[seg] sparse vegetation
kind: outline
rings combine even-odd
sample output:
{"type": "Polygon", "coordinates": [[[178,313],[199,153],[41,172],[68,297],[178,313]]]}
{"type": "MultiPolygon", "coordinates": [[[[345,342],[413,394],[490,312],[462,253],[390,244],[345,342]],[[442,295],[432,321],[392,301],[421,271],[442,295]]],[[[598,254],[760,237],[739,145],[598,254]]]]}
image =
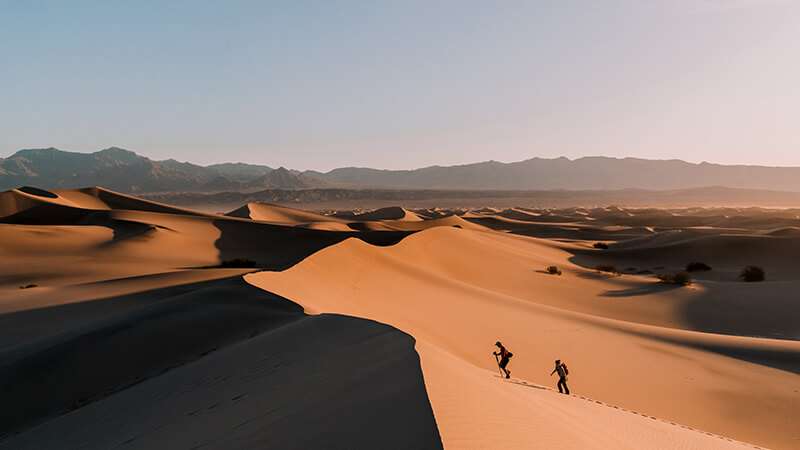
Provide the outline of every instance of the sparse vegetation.
{"type": "Polygon", "coordinates": [[[21,289],[28,289],[38,287],[38,285],[34,284],[27,284],[29,285],[25,285],[18,287],[21,289]]]}
{"type": "Polygon", "coordinates": [[[601,242],[597,242],[592,246],[596,249],[609,249],[609,245],[605,243],[601,242]]]}
{"type": "Polygon", "coordinates": [[[615,274],[620,274],[619,270],[614,266],[612,265],[597,265],[596,267],[595,265],[595,270],[601,272],[615,274]]]}
{"type": "Polygon", "coordinates": [[[675,285],[684,286],[690,285],[692,281],[691,276],[688,272],[679,272],[672,274],[663,274],[658,276],[658,278],[662,283],[675,285]]]}
{"type": "Polygon", "coordinates": [[[686,265],[686,272],[694,272],[711,271],[712,267],[702,262],[692,262],[686,265]]]}
{"type": "Polygon", "coordinates": [[[742,271],[739,278],[746,282],[760,282],[766,280],[766,274],[763,268],[756,266],[746,266],[742,271]]]}
{"type": "Polygon", "coordinates": [[[548,274],[555,275],[562,275],[562,273],[561,269],[556,266],[548,266],[546,270],[548,274]]]}
{"type": "Polygon", "coordinates": [[[253,268],[257,267],[257,263],[252,260],[244,258],[236,258],[234,259],[222,261],[219,267],[224,268],[253,268]]]}

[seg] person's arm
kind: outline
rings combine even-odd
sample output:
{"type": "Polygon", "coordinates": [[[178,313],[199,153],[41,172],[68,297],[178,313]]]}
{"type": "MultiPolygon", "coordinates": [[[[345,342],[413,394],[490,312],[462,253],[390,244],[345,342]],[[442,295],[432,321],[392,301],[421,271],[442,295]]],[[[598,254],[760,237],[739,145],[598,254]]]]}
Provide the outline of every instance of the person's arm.
{"type": "Polygon", "coordinates": [[[550,376],[551,376],[555,373],[557,369],[555,369],[551,372],[550,376]]]}

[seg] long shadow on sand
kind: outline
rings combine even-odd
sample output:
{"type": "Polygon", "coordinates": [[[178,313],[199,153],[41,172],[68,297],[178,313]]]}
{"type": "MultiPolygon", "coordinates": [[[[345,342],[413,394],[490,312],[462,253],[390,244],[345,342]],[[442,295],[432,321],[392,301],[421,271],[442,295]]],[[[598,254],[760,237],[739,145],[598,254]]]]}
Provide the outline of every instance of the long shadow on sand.
{"type": "Polygon", "coordinates": [[[676,289],[680,289],[681,287],[676,285],[672,285],[654,282],[652,285],[641,286],[632,288],[615,290],[607,290],[600,295],[604,297],[620,298],[641,296],[671,291],[676,289]]]}
{"type": "Polygon", "coordinates": [[[110,211],[102,210],[94,210],[51,204],[42,204],[6,217],[0,218],[0,223],[44,226],[42,225],[96,226],[103,226],[111,229],[113,234],[112,241],[103,245],[111,245],[121,240],[143,235],[154,230],[157,226],[134,221],[114,219],[110,211]]]}
{"type": "Polygon", "coordinates": [[[0,326],[17,324],[0,332],[0,387],[6,407],[0,410],[0,448],[16,449],[85,448],[190,448],[196,446],[215,448],[442,448],[412,337],[392,327],[369,320],[335,315],[306,316],[298,304],[247,284],[241,277],[159,289],[118,297],[0,315],[0,326]],[[54,321],[73,321],[76,325],[58,333],[47,333],[54,321]]]}

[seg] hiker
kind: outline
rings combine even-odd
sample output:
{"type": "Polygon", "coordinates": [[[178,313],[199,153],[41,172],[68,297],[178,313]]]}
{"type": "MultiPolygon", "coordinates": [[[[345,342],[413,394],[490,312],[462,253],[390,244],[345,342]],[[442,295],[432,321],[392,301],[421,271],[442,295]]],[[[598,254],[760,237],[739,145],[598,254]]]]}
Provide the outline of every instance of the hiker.
{"type": "Polygon", "coordinates": [[[551,372],[551,376],[557,372],[559,376],[559,380],[557,386],[560,393],[569,395],[570,393],[569,389],[567,385],[567,377],[569,373],[567,366],[559,360],[555,360],[555,369],[551,372]]]}
{"type": "Polygon", "coordinates": [[[493,352],[493,354],[496,358],[498,360],[498,364],[503,373],[505,373],[505,377],[506,379],[510,378],[511,371],[506,368],[513,354],[504,347],[500,341],[497,341],[495,345],[500,349],[496,352],[493,352]]]}

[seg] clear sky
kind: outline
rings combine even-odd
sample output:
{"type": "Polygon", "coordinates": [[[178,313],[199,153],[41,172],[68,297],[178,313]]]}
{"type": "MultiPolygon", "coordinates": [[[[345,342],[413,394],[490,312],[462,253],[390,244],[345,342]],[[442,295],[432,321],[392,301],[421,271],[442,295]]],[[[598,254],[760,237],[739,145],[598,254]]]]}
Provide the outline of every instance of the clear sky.
{"type": "Polygon", "coordinates": [[[800,165],[800,0],[763,0],[409,1],[165,1],[68,1],[0,0],[0,157],[22,148],[53,146],[74,151],[93,151],[113,145],[128,148],[155,159],[173,158],[200,163],[240,161],[304,169],[326,169],[349,165],[385,168],[409,168],[489,160],[512,161],[535,157],[603,155],[771,165],[800,165]]]}

